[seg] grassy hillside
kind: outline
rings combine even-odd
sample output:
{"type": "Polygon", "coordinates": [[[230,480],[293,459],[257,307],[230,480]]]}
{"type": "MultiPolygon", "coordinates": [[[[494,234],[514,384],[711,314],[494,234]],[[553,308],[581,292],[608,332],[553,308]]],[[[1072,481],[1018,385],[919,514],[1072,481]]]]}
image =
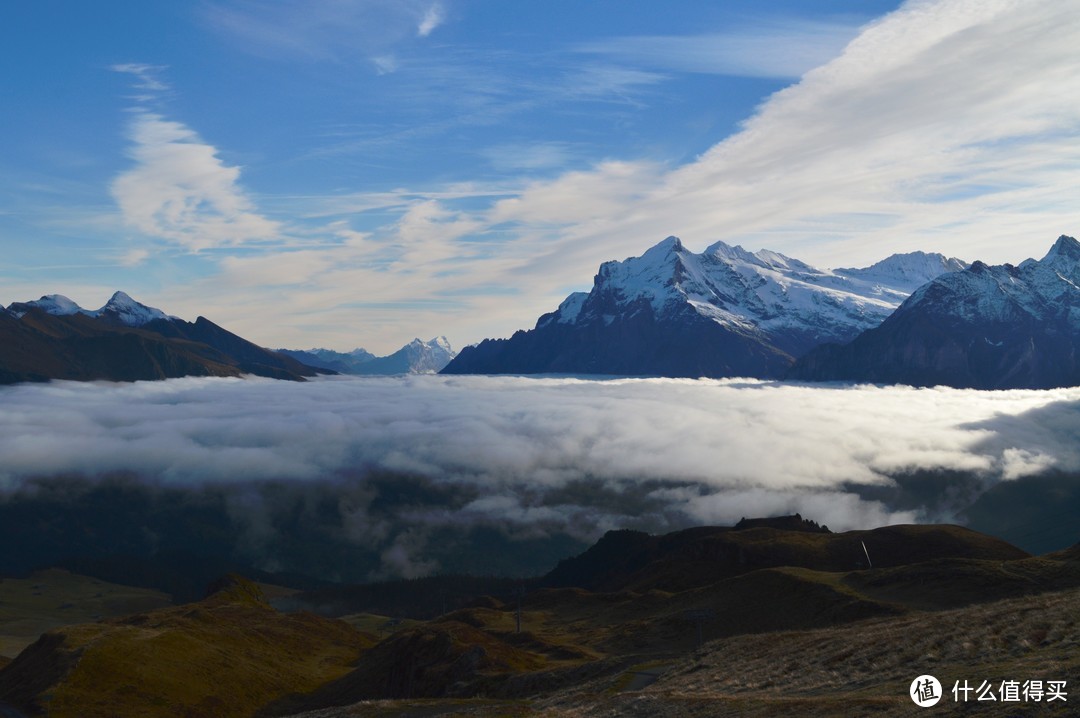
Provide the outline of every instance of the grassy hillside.
{"type": "MultiPolygon", "coordinates": [[[[739,530],[708,527],[659,537],[620,531],[573,561],[574,572],[594,565],[604,581],[620,581],[619,590],[525,585],[518,631],[518,596],[481,596],[430,621],[401,620],[376,613],[354,613],[344,621],[273,610],[256,584],[237,578],[202,602],[50,631],[0,671],[0,703],[59,716],[276,716],[312,711],[311,718],[357,715],[640,715],[904,715],[913,667],[949,681],[971,669],[970,679],[1067,679],[1076,666],[1080,546],[1036,558],[997,540],[954,526],[903,526],[843,534],[749,523],[739,530]],[[850,552],[867,544],[875,568],[849,569],[850,552]],[[633,544],[637,552],[612,552],[613,546],[633,544]]],[[[393,595],[468,585],[456,579],[392,585],[393,595]]],[[[356,600],[387,599],[377,587],[348,597],[356,600]]],[[[302,595],[279,589],[279,600],[292,601],[302,595]]]]}
{"type": "Polygon", "coordinates": [[[342,622],[305,614],[282,614],[267,606],[257,585],[240,579],[204,601],[95,623],[71,626],[47,632],[0,673],[0,700],[30,713],[44,710],[57,718],[213,716],[221,718],[251,716],[261,707],[291,693],[305,693],[346,673],[359,655],[375,641],[342,622]]]}
{"type": "MultiPolygon", "coordinates": [[[[908,699],[908,687],[917,674],[930,673],[942,681],[946,694],[933,715],[1072,715],[1067,704],[954,704],[950,690],[954,683],[1036,679],[1074,681],[1080,670],[1080,588],[1043,591],[1058,582],[1080,586],[1080,547],[1048,558],[990,563],[973,558],[951,586],[960,592],[937,591],[938,600],[963,602],[975,594],[969,581],[985,587],[1014,571],[1028,582],[1006,583],[1019,597],[979,603],[951,610],[920,610],[898,603],[878,602],[860,593],[852,584],[874,586],[899,600],[957,570],[958,563],[919,564],[905,575],[887,569],[844,574],[797,569],[767,569],[686,593],[597,594],[573,588],[540,592],[524,617],[531,646],[592,645],[594,661],[582,655],[571,679],[548,662],[547,669],[508,677],[500,685],[488,684],[483,699],[455,695],[387,700],[334,695],[339,705],[295,714],[307,718],[383,717],[455,715],[565,718],[613,716],[666,717],[806,716],[813,718],[928,715],[908,699]],[[715,632],[728,634],[695,650],[672,640],[667,651],[641,652],[662,647],[657,638],[680,632],[674,621],[683,607],[705,605],[717,609],[715,632]],[[780,630],[799,623],[822,626],[811,630],[780,630]],[[869,607],[868,616],[856,621],[856,613],[869,607]]],[[[487,636],[472,645],[488,647],[492,640],[513,641],[511,616],[499,610],[475,609],[447,616],[448,629],[465,621],[484,626],[487,636]]],[[[352,673],[335,686],[347,688],[360,674],[352,673]]],[[[399,662],[407,652],[385,657],[399,662]]]]}
{"type": "MultiPolygon", "coordinates": [[[[940,662],[947,678],[986,651],[1029,657],[1014,668],[1027,670],[1045,660],[1052,669],[1077,640],[1076,617],[1064,609],[1080,596],[1080,547],[1044,557],[1031,557],[997,540],[952,526],[919,526],[840,534],[797,532],[793,537],[766,526],[738,532],[692,532],[668,542],[690,583],[712,576],[710,539],[731,537],[759,560],[768,560],[768,546],[777,549],[777,555],[830,568],[855,536],[894,566],[847,571],[787,566],[751,570],[685,590],[626,590],[600,592],[577,588],[547,588],[530,592],[523,600],[522,633],[516,633],[513,605],[491,600],[486,606],[459,610],[385,642],[362,658],[357,671],[287,707],[322,718],[352,715],[432,715],[468,710],[470,715],[806,715],[903,714],[911,675],[897,693],[893,684],[917,662],[924,638],[914,634],[929,624],[941,646],[924,654],[940,662]],[[730,678],[749,646],[761,654],[762,677],[744,677],[747,695],[706,694],[708,698],[652,692],[651,684],[713,668],[711,662],[686,657],[707,655],[730,678]],[[838,688],[831,667],[850,660],[851,674],[865,677],[855,689],[838,688]],[[800,683],[805,662],[819,660],[834,683],[800,683]],[[998,635],[987,643],[968,639],[986,619],[998,635]],[[887,654],[896,675],[877,675],[877,660],[887,654]],[[1010,611],[1024,617],[1010,633],[1007,617],[1010,611]],[[695,651],[699,636],[709,642],[703,651],[695,651]],[[1045,624],[1035,620],[1043,609],[1050,613],[1045,624]],[[920,559],[950,553],[968,557],[920,559]],[[494,703],[473,700],[480,696],[501,699],[494,703]],[[991,601],[1011,599],[1005,609],[991,601]],[[831,650],[814,659],[814,650],[831,650]],[[796,681],[790,697],[785,686],[796,681]]],[[[619,568],[627,583],[662,574],[666,560],[654,553],[635,573],[619,568]]],[[[641,536],[622,537],[642,545],[641,536]]]]}
{"type": "Polygon", "coordinates": [[[61,626],[93,621],[161,608],[171,604],[169,596],[158,591],[119,585],[57,569],[36,572],[26,579],[0,578],[0,657],[13,658],[47,630],[61,626]]]}
{"type": "MultiPolygon", "coordinates": [[[[563,561],[543,579],[548,586],[574,586],[604,591],[661,589],[671,591],[684,590],[763,568],[801,567],[824,571],[846,571],[867,567],[867,551],[873,566],[879,568],[907,565],[942,558],[1012,560],[1028,557],[1027,553],[999,539],[954,525],[902,525],[839,533],[820,530],[810,522],[813,530],[780,528],[753,522],[742,522],[746,528],[702,527],[660,536],[631,531],[612,531],[581,555],[563,561]]],[[[782,521],[796,517],[780,517],[782,521]]]]}

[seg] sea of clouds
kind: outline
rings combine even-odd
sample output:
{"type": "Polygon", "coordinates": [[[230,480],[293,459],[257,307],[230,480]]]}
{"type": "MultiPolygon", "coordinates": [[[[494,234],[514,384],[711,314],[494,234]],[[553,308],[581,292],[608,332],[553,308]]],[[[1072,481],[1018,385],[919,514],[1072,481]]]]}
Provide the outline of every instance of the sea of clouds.
{"type": "Polygon", "coordinates": [[[0,497],[24,494],[43,476],[76,476],[89,482],[122,472],[156,488],[231,491],[231,509],[254,535],[274,531],[265,514],[268,493],[244,487],[274,485],[298,492],[340,493],[337,511],[351,541],[372,543],[383,555],[387,575],[418,575],[438,567],[422,558],[425,531],[488,525],[514,538],[563,534],[588,543],[607,529],[633,527],[657,532],[697,524],[730,524],[744,517],[799,513],[837,530],[946,519],[992,485],[1051,469],[1080,470],[1080,389],[986,392],[941,388],[811,385],[735,380],[613,379],[412,376],[388,378],[324,378],[304,383],[257,379],[185,379],[127,384],[58,382],[0,388],[0,497]],[[958,504],[955,491],[892,502],[897,479],[922,471],[970,477],[958,504]],[[379,494],[393,493],[392,476],[422,480],[420,497],[380,503],[379,494]]]}

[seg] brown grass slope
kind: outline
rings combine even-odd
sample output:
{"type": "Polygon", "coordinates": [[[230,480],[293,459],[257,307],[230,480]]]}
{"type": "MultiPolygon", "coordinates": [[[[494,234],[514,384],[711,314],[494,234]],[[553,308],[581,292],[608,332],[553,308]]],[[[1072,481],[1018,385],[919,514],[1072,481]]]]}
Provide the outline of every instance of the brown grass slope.
{"type": "Polygon", "coordinates": [[[138,329],[83,315],[53,316],[39,309],[30,309],[20,319],[10,314],[0,314],[0,384],[24,381],[44,381],[49,379],[130,381],[153,380],[186,376],[237,376],[247,373],[276,378],[302,381],[317,371],[290,358],[258,347],[200,317],[197,323],[156,321],[138,329]]]}
{"type": "Polygon", "coordinates": [[[599,654],[574,643],[565,636],[542,630],[517,632],[513,612],[488,608],[459,609],[434,621],[399,630],[362,656],[353,671],[305,696],[293,696],[270,707],[268,713],[283,714],[329,706],[341,706],[364,700],[462,697],[471,698],[482,695],[527,695],[568,685],[602,672],[599,654]]]}
{"type": "Polygon", "coordinates": [[[866,566],[865,545],[874,568],[908,565],[941,558],[1008,560],[1026,558],[1029,554],[1001,540],[955,525],[902,525],[839,533],[815,530],[780,528],[744,522],[749,528],[702,527],[656,537],[633,531],[611,531],[585,553],[563,562],[544,579],[547,586],[574,586],[602,591],[661,589],[674,592],[705,585],[762,568],[799,567],[822,571],[847,571],[866,566]]]}
{"type": "Polygon", "coordinates": [[[242,372],[228,356],[202,344],[165,338],[155,333],[132,328],[111,326],[84,315],[53,316],[35,308],[18,320],[12,317],[0,318],[0,369],[8,381],[43,381],[48,379],[89,380],[149,380],[180,376],[239,376],[242,372]]]}
{"type": "Polygon", "coordinates": [[[344,623],[307,614],[281,614],[266,605],[256,584],[236,578],[230,585],[202,602],[97,623],[72,626],[47,632],[0,672],[0,700],[31,714],[86,718],[128,716],[240,717],[253,715],[260,707],[291,693],[305,693],[348,672],[355,659],[375,641],[344,623]]]}
{"type": "Polygon", "coordinates": [[[49,569],[37,572],[25,579],[7,578],[0,579],[0,657],[13,658],[47,630],[61,626],[92,621],[162,608],[172,603],[167,595],[153,590],[120,585],[58,569],[49,569]]]}
{"type": "Polygon", "coordinates": [[[848,573],[842,580],[848,587],[873,600],[890,602],[918,610],[942,610],[1026,595],[1036,595],[1080,586],[1080,556],[1063,552],[1011,561],[997,561],[974,559],[942,559],[906,566],[848,573]]]}
{"type": "Polygon", "coordinates": [[[990,601],[1003,596],[1023,596],[1080,584],[1080,563],[1030,558],[1002,562],[979,559],[946,559],[907,566],[851,572],[833,572],[791,567],[762,569],[675,594],[663,591],[598,593],[577,589],[544,589],[524,598],[523,633],[515,634],[513,610],[506,608],[467,608],[411,630],[400,632],[364,655],[355,671],[310,695],[273,706],[282,712],[311,710],[380,699],[452,698],[458,700],[479,696],[521,699],[553,692],[597,675],[626,676],[631,664],[667,664],[694,650],[699,632],[691,612],[706,612],[701,634],[706,640],[751,635],[768,644],[782,631],[831,628],[894,617],[921,615],[923,610],[990,601]]]}
{"type": "MultiPolygon", "coordinates": [[[[976,555],[1022,556],[1014,559],[950,558],[858,571],[823,571],[798,567],[762,568],[684,591],[623,591],[603,593],[576,588],[542,589],[524,597],[523,634],[513,634],[513,609],[497,605],[454,612],[427,627],[466,625],[480,632],[461,631],[453,653],[428,665],[442,672],[471,649],[488,658],[512,648],[526,649],[543,664],[486,663],[486,670],[452,684],[429,681],[422,692],[386,691],[387,681],[369,670],[355,672],[338,683],[332,700],[293,704],[295,710],[321,708],[311,716],[393,715],[396,704],[405,715],[473,714],[477,715],[544,714],[574,716],[579,709],[591,715],[712,715],[714,693],[699,701],[688,695],[675,698],[669,711],[661,697],[635,690],[633,699],[608,695],[647,684],[641,676],[664,671],[695,650],[698,627],[687,612],[707,612],[702,631],[709,645],[772,646],[765,659],[771,673],[755,686],[776,689],[764,698],[755,693],[722,698],[718,715],[795,715],[890,715],[905,705],[906,687],[898,694],[853,692],[842,697],[856,707],[846,714],[829,686],[786,697],[782,681],[787,672],[799,673],[805,644],[788,644],[791,630],[825,641],[833,632],[849,631],[830,646],[868,643],[875,656],[908,650],[900,630],[859,632],[858,626],[901,626],[914,632],[933,616],[933,631],[948,633],[959,644],[968,639],[950,621],[930,612],[966,605],[972,616],[983,616],[978,605],[1012,596],[1016,609],[1043,605],[1037,595],[1055,595],[1062,589],[1074,589],[1065,599],[1046,599],[1051,606],[1064,606],[1080,585],[1080,557],[1074,549],[1034,558],[999,542],[952,527],[901,527],[871,535],[886,549],[922,535],[934,547],[961,539],[961,550],[976,555]],[[496,704],[468,700],[471,695],[510,701],[496,704]],[[544,699],[561,691],[566,705],[544,699]],[[894,646],[880,643],[884,635],[897,637],[894,646]],[[763,701],[766,708],[754,714],[752,704],[763,701]],[[416,703],[417,695],[433,699],[427,703],[416,703]],[[588,683],[581,691],[566,688],[588,683]]],[[[416,668],[407,662],[418,653],[405,640],[386,642],[363,659],[393,666],[399,678],[416,668]]],[[[1076,627],[1067,620],[1053,618],[1046,629],[1064,641],[1076,627]]],[[[1020,636],[1041,651],[1045,636],[1033,628],[1030,636],[1020,636]]],[[[830,543],[813,542],[827,566],[830,543]]],[[[839,650],[820,660],[836,663],[845,659],[839,650]]],[[[749,534],[759,543],[768,543],[768,533],[749,534]]],[[[874,675],[873,660],[859,669],[874,675]]]]}

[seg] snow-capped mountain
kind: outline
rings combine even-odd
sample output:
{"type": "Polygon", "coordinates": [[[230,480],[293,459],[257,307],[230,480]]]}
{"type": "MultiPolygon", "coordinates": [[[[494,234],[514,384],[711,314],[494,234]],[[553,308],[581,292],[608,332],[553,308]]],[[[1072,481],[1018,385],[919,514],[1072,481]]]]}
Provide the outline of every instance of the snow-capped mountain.
{"type": "Polygon", "coordinates": [[[84,310],[76,303],[65,296],[57,294],[43,295],[40,299],[27,302],[20,302],[12,303],[7,310],[20,317],[32,308],[36,308],[54,316],[65,316],[80,313],[89,313],[84,310]]]}
{"type": "Polygon", "coordinates": [[[403,366],[407,367],[407,373],[439,373],[456,355],[445,336],[438,336],[426,342],[416,338],[397,352],[385,358],[389,364],[396,357],[404,361],[403,366]]]}
{"type": "Polygon", "coordinates": [[[102,309],[97,310],[96,316],[125,326],[140,327],[157,320],[170,320],[177,319],[156,308],[150,307],[138,302],[122,291],[116,291],[102,309]]]}
{"type": "Polygon", "coordinates": [[[439,336],[426,342],[417,338],[390,355],[379,357],[361,348],[345,353],[327,349],[293,350],[284,349],[279,352],[312,366],[331,370],[346,374],[369,375],[437,373],[447,365],[456,355],[445,336],[439,336]]]}
{"type": "Polygon", "coordinates": [[[929,281],[945,273],[963,270],[969,265],[957,258],[947,258],[940,254],[917,251],[909,253],[893,255],[866,268],[844,268],[832,270],[836,273],[854,279],[881,284],[899,292],[906,296],[929,281]]]}
{"type": "Polygon", "coordinates": [[[1080,385],[1080,241],[1062,235],[1042,260],[1028,259],[1019,265],[990,266],[977,261],[964,271],[945,275],[919,288],[881,326],[864,333],[846,346],[824,346],[806,356],[793,368],[792,378],[815,380],[849,380],[981,388],[1043,388],[1080,385]]]}
{"type": "Polygon", "coordinates": [[[104,306],[96,310],[84,309],[71,299],[59,294],[46,295],[37,300],[15,303],[9,306],[9,311],[20,317],[34,307],[54,316],[69,316],[77,314],[103,319],[115,324],[132,327],[140,327],[153,321],[176,319],[158,309],[141,304],[122,291],[116,291],[104,306]]]}
{"type": "Polygon", "coordinates": [[[190,323],[140,303],[123,292],[116,292],[100,310],[86,310],[62,295],[48,295],[31,302],[14,303],[0,313],[0,383],[55,379],[132,381],[187,376],[237,376],[248,374],[284,379],[300,380],[318,373],[316,369],[258,346],[201,317],[190,323]]]}
{"type": "Polygon", "coordinates": [[[797,357],[824,342],[846,341],[882,321],[919,285],[943,273],[964,268],[964,262],[930,254],[896,255],[865,269],[824,270],[769,250],[753,252],[718,241],[699,255],[687,250],[677,237],[669,237],[638,257],[602,264],[590,292],[570,294],[555,312],[542,316],[531,332],[518,332],[510,340],[488,340],[465,350],[443,371],[447,373],[533,373],[548,372],[694,376],[780,377],[797,357]]]}

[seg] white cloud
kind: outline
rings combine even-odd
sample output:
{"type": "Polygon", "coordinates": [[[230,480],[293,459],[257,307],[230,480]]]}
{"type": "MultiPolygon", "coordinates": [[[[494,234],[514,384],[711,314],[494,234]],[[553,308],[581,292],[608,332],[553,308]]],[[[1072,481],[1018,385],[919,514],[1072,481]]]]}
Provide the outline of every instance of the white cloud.
{"type": "MultiPolygon", "coordinates": [[[[439,524],[496,521],[524,527],[568,525],[584,538],[595,538],[596,531],[641,520],[629,497],[649,505],[652,518],[682,516],[684,522],[727,522],[746,516],[798,511],[838,529],[917,519],[919,512],[861,498],[854,485],[889,486],[892,476],[920,469],[975,472],[986,484],[1051,467],[1072,471],[1079,470],[1080,390],[988,392],[941,389],[806,386],[742,381],[645,380],[591,381],[502,377],[415,377],[366,379],[329,379],[303,384],[265,380],[189,379],[121,385],[64,383],[0,388],[0,487],[13,489],[32,477],[129,471],[168,485],[238,484],[262,480],[327,481],[337,476],[378,469],[422,474],[440,486],[470,487],[478,496],[460,512],[418,514],[409,521],[439,524]]],[[[944,507],[926,505],[924,515],[937,518],[944,507]]]]}
{"type": "MultiPolygon", "coordinates": [[[[872,262],[894,251],[928,250],[996,262],[1015,262],[1042,251],[1057,235],[1080,225],[1080,215],[1071,199],[1080,189],[1080,109],[1060,99],[1080,92],[1080,57],[1072,50],[1080,41],[1069,3],[1041,0],[968,3],[943,0],[913,2],[866,28],[836,59],[807,73],[800,82],[772,96],[741,130],[684,167],[660,173],[641,164],[633,184],[615,188],[603,170],[570,174],[535,187],[514,202],[517,215],[542,215],[551,206],[589,206],[595,200],[612,218],[590,233],[571,225],[552,240],[579,248],[584,240],[593,259],[623,256],[630,237],[640,249],[666,235],[678,234],[695,247],[720,239],[776,249],[821,264],[872,262]]],[[[506,202],[492,214],[500,219],[506,202]]]]}
{"type": "Polygon", "coordinates": [[[383,75],[393,73],[398,69],[399,63],[398,59],[394,55],[387,54],[373,57],[372,61],[376,68],[378,74],[383,75]]]}
{"type": "Polygon", "coordinates": [[[440,3],[435,2],[431,4],[424,12],[417,27],[417,35],[420,37],[427,37],[439,26],[444,22],[445,18],[444,11],[440,3]]]}
{"type": "Polygon", "coordinates": [[[240,168],[226,165],[218,156],[218,150],[205,142],[187,126],[147,111],[135,111],[130,127],[131,148],[128,153],[135,165],[114,180],[111,190],[126,223],[148,235],[169,240],[192,250],[238,245],[254,241],[273,239],[279,234],[279,224],[258,214],[252,201],[239,184],[240,168]]]}
{"type": "Polygon", "coordinates": [[[123,253],[119,258],[119,263],[125,267],[133,267],[138,266],[150,258],[151,253],[148,249],[142,248],[134,248],[123,253]]]}

